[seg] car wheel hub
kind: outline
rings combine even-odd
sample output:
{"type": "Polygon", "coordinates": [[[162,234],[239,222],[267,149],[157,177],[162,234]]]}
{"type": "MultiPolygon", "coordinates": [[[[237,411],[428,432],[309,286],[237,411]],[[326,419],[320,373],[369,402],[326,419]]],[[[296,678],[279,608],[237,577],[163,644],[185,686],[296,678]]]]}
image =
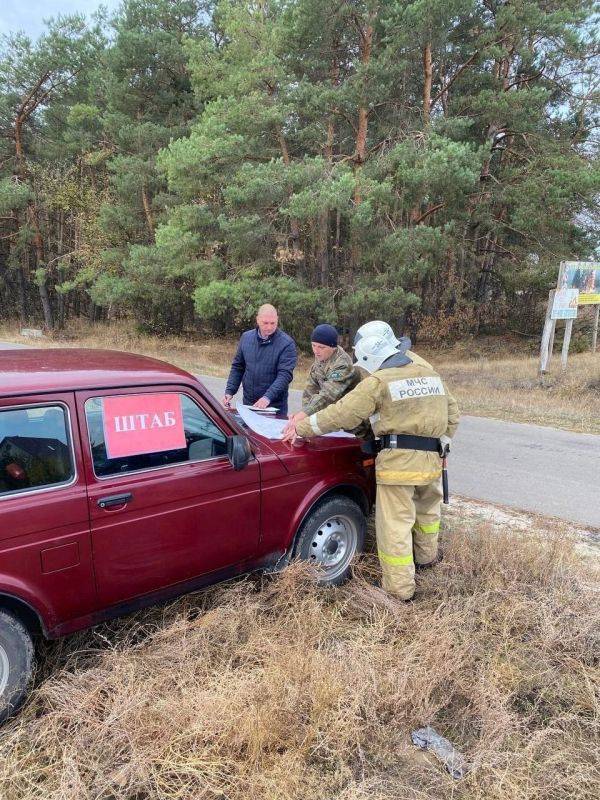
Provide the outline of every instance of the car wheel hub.
{"type": "Polygon", "coordinates": [[[4,649],[0,644],[0,696],[3,694],[5,690],[8,683],[10,669],[9,664],[8,655],[4,649]]]}
{"type": "Polygon", "coordinates": [[[327,520],[319,526],[311,541],[310,560],[328,570],[335,570],[343,565],[344,567],[353,554],[356,546],[356,530],[351,520],[341,516],[336,516],[327,520]]]}

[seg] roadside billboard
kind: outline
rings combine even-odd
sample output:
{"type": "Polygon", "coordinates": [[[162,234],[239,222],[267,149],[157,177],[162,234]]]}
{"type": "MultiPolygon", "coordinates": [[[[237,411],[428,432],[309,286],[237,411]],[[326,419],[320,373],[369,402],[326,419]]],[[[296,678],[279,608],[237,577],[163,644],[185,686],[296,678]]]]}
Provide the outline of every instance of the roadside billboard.
{"type": "Polygon", "coordinates": [[[558,281],[557,290],[577,289],[579,292],[578,305],[587,305],[600,304],[600,262],[562,262],[558,281]]]}
{"type": "Polygon", "coordinates": [[[553,301],[551,313],[551,319],[573,319],[577,317],[577,313],[579,289],[559,289],[555,291],[553,301]]]}

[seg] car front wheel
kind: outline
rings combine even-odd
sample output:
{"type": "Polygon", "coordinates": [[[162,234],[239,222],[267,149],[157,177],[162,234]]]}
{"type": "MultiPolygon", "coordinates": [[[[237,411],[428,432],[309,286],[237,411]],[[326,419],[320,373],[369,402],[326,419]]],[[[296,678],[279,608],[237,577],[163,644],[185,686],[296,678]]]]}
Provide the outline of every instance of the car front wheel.
{"type": "Polygon", "coordinates": [[[32,639],[24,625],[17,618],[7,611],[0,610],[0,723],[10,717],[25,698],[32,676],[34,656],[32,639]]]}
{"type": "Polygon", "coordinates": [[[319,585],[332,586],[341,584],[349,578],[353,557],[363,550],[366,527],[366,520],[362,510],[356,502],[349,498],[339,495],[325,500],[314,509],[303,523],[297,539],[296,554],[299,558],[317,566],[320,572],[319,585]]]}

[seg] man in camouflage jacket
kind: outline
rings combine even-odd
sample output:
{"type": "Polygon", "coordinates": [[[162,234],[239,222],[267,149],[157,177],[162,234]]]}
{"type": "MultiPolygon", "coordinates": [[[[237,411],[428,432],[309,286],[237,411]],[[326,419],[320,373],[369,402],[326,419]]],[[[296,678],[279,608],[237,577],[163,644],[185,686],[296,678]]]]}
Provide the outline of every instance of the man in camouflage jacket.
{"type": "MultiPolygon", "coordinates": [[[[311,335],[311,344],[315,359],[309,374],[307,384],[302,397],[302,411],[295,414],[290,418],[291,421],[298,422],[336,402],[359,383],[359,375],[353,366],[351,357],[338,345],[338,333],[332,325],[326,324],[320,324],[314,329],[311,335]]],[[[364,432],[352,431],[360,435],[364,432]]]]}

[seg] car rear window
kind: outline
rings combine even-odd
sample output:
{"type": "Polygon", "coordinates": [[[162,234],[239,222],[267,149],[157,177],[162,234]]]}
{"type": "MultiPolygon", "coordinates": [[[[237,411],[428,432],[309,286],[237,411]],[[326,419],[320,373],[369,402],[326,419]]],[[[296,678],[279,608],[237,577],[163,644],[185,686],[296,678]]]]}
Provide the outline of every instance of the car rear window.
{"type": "MultiPolygon", "coordinates": [[[[148,451],[147,442],[153,433],[148,431],[152,423],[152,412],[137,415],[132,425],[137,427],[134,449],[125,455],[111,457],[111,442],[115,437],[109,426],[107,409],[115,404],[111,402],[120,399],[133,400],[138,398],[145,410],[152,408],[152,398],[161,399],[165,394],[149,394],[112,396],[88,399],[85,403],[85,411],[94,470],[95,474],[100,477],[162,467],[180,463],[205,460],[226,455],[227,451],[227,440],[225,435],[199,406],[187,395],[180,393],[168,393],[168,397],[176,398],[179,410],[177,421],[180,428],[181,440],[178,446],[171,448],[167,445],[148,451]],[[139,430],[143,423],[144,430],[139,430]]],[[[117,433],[131,434],[131,418],[122,418],[117,433]]],[[[165,420],[161,416],[157,423],[165,420]]]]}
{"type": "Polygon", "coordinates": [[[70,482],[74,476],[74,464],[70,442],[68,418],[66,408],[57,405],[4,409],[0,409],[0,496],[26,491],[51,487],[70,482]]]}

